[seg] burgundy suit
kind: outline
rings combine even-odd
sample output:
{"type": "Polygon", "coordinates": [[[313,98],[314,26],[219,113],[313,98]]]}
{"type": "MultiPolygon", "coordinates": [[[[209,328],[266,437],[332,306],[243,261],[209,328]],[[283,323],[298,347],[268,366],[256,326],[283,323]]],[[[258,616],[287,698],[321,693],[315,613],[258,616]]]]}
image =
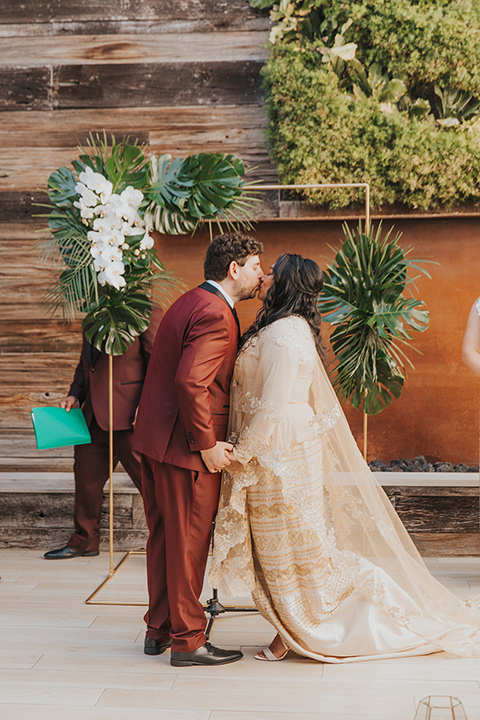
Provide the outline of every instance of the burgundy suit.
{"type": "Polygon", "coordinates": [[[134,435],[134,448],[142,454],[143,496],[149,532],[147,547],[147,574],[149,593],[149,609],[145,617],[148,636],[165,643],[171,636],[173,650],[182,652],[195,650],[205,643],[206,617],[199,599],[202,587],[211,534],[211,525],[217,509],[220,484],[220,473],[208,473],[199,451],[213,447],[217,440],[225,440],[228,420],[230,383],[238,347],[238,321],[235,313],[217,288],[205,283],[180,297],[166,313],[158,331],[144,385],[134,435]]]}
{"type": "MultiPolygon", "coordinates": [[[[92,444],[75,446],[74,455],[75,496],[74,505],[74,517],[75,531],[67,542],[70,548],[79,552],[89,552],[98,550],[99,544],[101,507],[103,498],[103,489],[109,475],[108,356],[91,346],[84,335],[80,359],[68,394],[77,398],[81,406],[92,436],[92,444]]],[[[137,488],[141,491],[140,457],[132,451],[133,421],[138,404],[155,335],[162,315],[161,311],[154,309],[148,330],[137,338],[124,355],[113,357],[114,466],[120,461],[137,488]]]]}

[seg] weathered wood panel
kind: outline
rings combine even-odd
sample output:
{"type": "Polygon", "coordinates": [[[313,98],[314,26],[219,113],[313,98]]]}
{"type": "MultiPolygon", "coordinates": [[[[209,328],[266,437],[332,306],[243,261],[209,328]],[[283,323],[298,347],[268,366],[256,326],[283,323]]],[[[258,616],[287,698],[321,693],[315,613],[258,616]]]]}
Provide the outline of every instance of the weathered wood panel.
{"type": "MultiPolygon", "coordinates": [[[[46,458],[50,460],[56,460],[63,461],[65,458],[70,464],[67,470],[62,470],[62,472],[67,472],[71,470],[71,463],[73,456],[73,447],[67,447],[48,449],[39,451],[37,448],[32,427],[24,431],[7,432],[0,434],[0,458],[16,460],[14,459],[46,458]]],[[[21,472],[28,472],[27,469],[21,472]]]]}
{"type": "MultiPolygon", "coordinates": [[[[66,324],[60,319],[41,319],[27,326],[20,324],[16,320],[0,321],[1,353],[4,356],[29,353],[58,353],[75,357],[79,357],[81,346],[81,320],[66,324]]],[[[0,302],[0,313],[2,307],[0,302]]]]}
{"type": "Polygon", "coordinates": [[[266,117],[265,110],[254,103],[238,107],[232,106],[193,106],[134,108],[119,108],[115,110],[85,109],[80,113],[67,110],[0,113],[0,143],[6,147],[75,147],[80,140],[87,137],[90,131],[97,132],[108,126],[110,130],[118,136],[124,134],[141,133],[147,134],[158,132],[166,133],[170,131],[178,136],[182,133],[188,147],[190,136],[203,129],[214,128],[227,132],[235,130],[264,129],[266,117]],[[15,133],[11,132],[14,127],[15,133]]]}
{"type": "MultiPolygon", "coordinates": [[[[73,524],[62,528],[6,528],[0,532],[0,548],[4,549],[15,548],[36,549],[40,560],[45,551],[62,547],[68,540],[73,530],[73,524]]],[[[124,551],[144,549],[148,536],[148,531],[141,529],[116,528],[114,536],[114,551],[124,551]]],[[[104,526],[100,539],[100,548],[106,551],[108,547],[108,533],[107,526],[104,526]]]]}
{"type": "Polygon", "coordinates": [[[51,107],[52,74],[50,69],[46,67],[2,68],[0,75],[0,111],[8,110],[47,109],[51,107]]]}
{"type": "Polygon", "coordinates": [[[51,72],[50,67],[2,69],[0,85],[0,110],[66,108],[93,108],[219,104],[228,105],[239,105],[262,101],[260,71],[262,61],[215,62],[197,62],[193,68],[186,63],[104,64],[54,66],[51,72]]]}
{"type": "Polygon", "coordinates": [[[423,532],[421,533],[411,533],[410,535],[421,555],[428,557],[437,556],[447,557],[452,556],[480,556],[480,535],[477,533],[435,533],[423,532]]]}
{"type": "Polygon", "coordinates": [[[40,66],[114,63],[119,65],[144,63],[173,63],[194,64],[205,61],[228,63],[247,60],[265,60],[267,56],[264,32],[230,32],[225,34],[211,33],[164,33],[150,34],[146,37],[127,34],[117,34],[113,36],[69,36],[52,39],[51,37],[37,37],[32,45],[31,38],[0,38],[0,67],[24,67],[26,56],[30,67],[40,66]]]}
{"type": "MultiPolygon", "coordinates": [[[[37,204],[45,201],[45,194],[41,192],[23,191],[19,192],[13,191],[0,192],[0,205],[2,217],[2,221],[6,223],[21,222],[28,224],[38,222],[34,217],[38,210],[37,204]]],[[[0,161],[0,179],[2,174],[1,165],[1,158],[0,161]]]]}
{"type": "Polygon", "coordinates": [[[149,27],[188,26],[188,23],[198,23],[191,26],[195,29],[212,26],[219,30],[229,31],[235,28],[250,25],[254,27],[268,27],[268,19],[259,15],[243,0],[178,0],[174,2],[166,0],[112,0],[106,4],[93,0],[36,0],[32,2],[22,2],[18,0],[2,0],[0,7],[0,23],[7,26],[43,28],[44,32],[66,32],[72,24],[76,33],[83,32],[93,23],[104,33],[113,32],[122,24],[134,21],[143,21],[142,31],[149,27]]]}
{"type": "Polygon", "coordinates": [[[116,65],[118,64],[67,66],[53,67],[52,108],[88,108],[189,105],[217,104],[222,105],[239,105],[262,101],[260,70],[263,64],[259,61],[241,61],[234,63],[199,62],[192,66],[182,63],[116,65]]]}
{"type": "MultiPolygon", "coordinates": [[[[31,197],[30,206],[31,212],[42,212],[31,207],[31,202],[45,201],[45,196],[29,193],[30,189],[44,186],[51,171],[63,165],[69,166],[78,153],[78,143],[85,145],[89,132],[101,134],[104,129],[118,138],[129,136],[149,143],[148,152],[160,154],[170,153],[175,156],[185,156],[202,151],[231,153],[242,159],[248,169],[253,169],[252,178],[270,182],[277,178],[268,158],[263,131],[265,116],[263,108],[249,106],[234,108],[152,108],[139,113],[138,109],[92,110],[82,112],[76,128],[78,113],[74,110],[43,113],[13,113],[11,119],[0,113],[0,142],[1,154],[0,191],[25,192],[31,197]],[[16,125],[16,133],[12,136],[9,127],[16,125]]],[[[24,212],[13,199],[3,196],[2,207],[10,219],[14,212],[24,212]]]]}
{"type": "MultiPolygon", "coordinates": [[[[63,493],[56,494],[52,493],[45,494],[41,492],[35,493],[0,493],[0,506],[1,528],[51,528],[64,527],[71,524],[73,506],[71,494],[63,493]]],[[[133,527],[132,504],[132,496],[128,494],[114,494],[114,527],[121,528],[129,528],[133,527]]],[[[108,499],[105,498],[102,507],[102,525],[108,524],[108,499]]]]}
{"type": "Polygon", "coordinates": [[[464,497],[460,499],[454,496],[416,497],[414,503],[412,498],[396,498],[395,508],[406,528],[410,532],[437,532],[478,533],[479,527],[479,498],[476,490],[477,497],[464,497]]]}

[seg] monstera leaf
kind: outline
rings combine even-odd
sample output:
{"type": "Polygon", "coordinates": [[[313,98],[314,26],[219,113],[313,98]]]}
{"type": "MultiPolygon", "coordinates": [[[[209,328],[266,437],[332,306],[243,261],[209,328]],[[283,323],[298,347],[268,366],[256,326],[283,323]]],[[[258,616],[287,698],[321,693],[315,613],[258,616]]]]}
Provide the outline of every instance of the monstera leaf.
{"type": "Polygon", "coordinates": [[[123,293],[112,288],[107,294],[101,296],[97,305],[88,315],[83,322],[83,326],[86,338],[93,345],[109,355],[122,355],[132,343],[132,339],[145,332],[149,324],[151,312],[151,302],[148,296],[140,291],[123,293]]]}
{"type": "Polygon", "coordinates": [[[219,225],[223,221],[228,227],[234,222],[249,227],[249,216],[253,204],[257,199],[253,193],[253,186],[246,183],[243,163],[230,155],[200,153],[189,157],[172,159],[170,155],[155,156],[151,157],[151,172],[152,184],[145,194],[149,201],[146,212],[150,214],[153,219],[155,229],[161,232],[191,232],[209,220],[215,220],[219,225]]]}

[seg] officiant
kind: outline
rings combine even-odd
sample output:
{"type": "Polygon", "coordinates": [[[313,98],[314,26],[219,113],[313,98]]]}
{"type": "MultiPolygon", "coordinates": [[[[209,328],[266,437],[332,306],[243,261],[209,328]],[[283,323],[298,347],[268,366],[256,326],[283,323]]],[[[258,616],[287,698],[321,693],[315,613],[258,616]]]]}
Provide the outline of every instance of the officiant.
{"type": "MultiPolygon", "coordinates": [[[[109,474],[108,355],[93,347],[83,335],[81,355],[67,396],[60,402],[60,406],[68,411],[73,408],[81,407],[91,434],[92,443],[74,446],[74,470],[75,490],[73,514],[75,530],[65,546],[45,553],[44,557],[50,560],[75,558],[81,556],[95,556],[99,554],[101,508],[103,499],[103,490],[109,474]]],[[[120,462],[138,490],[142,493],[139,455],[132,448],[133,422],[140,397],[153,343],[162,315],[161,309],[153,308],[149,328],[137,338],[124,354],[113,357],[113,435],[114,467],[120,462]]]]}

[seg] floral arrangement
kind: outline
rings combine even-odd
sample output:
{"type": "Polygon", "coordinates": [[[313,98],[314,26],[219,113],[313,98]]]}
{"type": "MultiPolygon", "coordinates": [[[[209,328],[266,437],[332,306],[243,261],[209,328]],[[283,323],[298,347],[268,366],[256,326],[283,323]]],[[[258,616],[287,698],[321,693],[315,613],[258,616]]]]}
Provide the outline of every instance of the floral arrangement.
{"type": "Polygon", "coordinates": [[[142,192],[129,184],[120,194],[113,192],[113,184],[102,175],[88,167],[79,174],[79,181],[75,188],[81,197],[72,204],[79,209],[81,218],[91,227],[86,236],[91,242],[90,253],[94,260],[94,267],[98,274],[98,281],[101,286],[108,284],[119,290],[126,285],[123,252],[133,251],[133,262],[140,256],[141,260],[146,260],[146,251],[154,248],[154,240],[148,233],[145,222],[138,212],[144,197],[142,192]],[[145,232],[139,243],[137,242],[140,231],[145,232]]]}
{"type": "Polygon", "coordinates": [[[52,313],[61,306],[65,320],[71,320],[80,312],[85,313],[83,327],[87,338],[95,347],[113,355],[123,354],[136,337],[148,327],[153,303],[163,300],[178,283],[164,268],[155,251],[153,231],[170,234],[193,232],[206,221],[215,221],[221,230],[221,222],[247,224],[254,197],[251,184],[246,183],[243,163],[229,155],[204,153],[174,160],[168,155],[147,157],[145,147],[125,140],[118,144],[104,135],[103,139],[90,137],[87,149],[79,148],[80,156],[72,162],[73,169],[62,167],[52,173],[47,181],[49,237],[43,244],[42,259],[62,265],[58,278],[46,294],[45,300],[52,313]]]}

